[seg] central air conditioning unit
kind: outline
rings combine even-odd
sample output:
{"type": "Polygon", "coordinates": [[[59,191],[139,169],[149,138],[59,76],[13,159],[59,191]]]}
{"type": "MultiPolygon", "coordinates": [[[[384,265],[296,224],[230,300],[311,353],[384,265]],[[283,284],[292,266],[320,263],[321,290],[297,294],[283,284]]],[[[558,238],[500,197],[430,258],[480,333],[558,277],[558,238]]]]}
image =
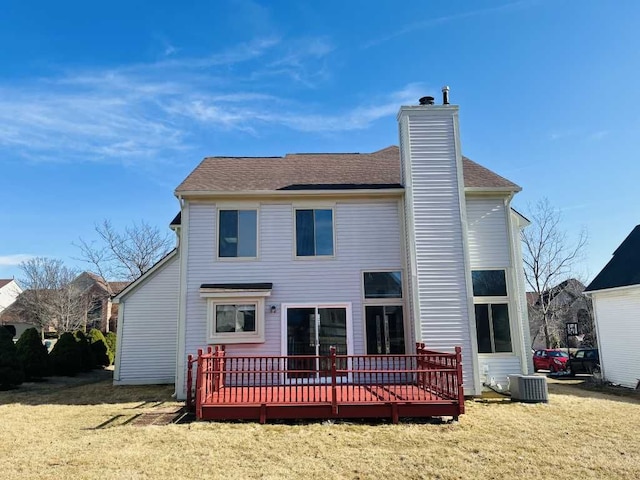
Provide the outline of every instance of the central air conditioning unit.
{"type": "Polygon", "coordinates": [[[546,377],[525,375],[517,374],[519,375],[509,375],[509,379],[511,396],[512,401],[515,401],[529,403],[548,403],[548,390],[546,377]]]}

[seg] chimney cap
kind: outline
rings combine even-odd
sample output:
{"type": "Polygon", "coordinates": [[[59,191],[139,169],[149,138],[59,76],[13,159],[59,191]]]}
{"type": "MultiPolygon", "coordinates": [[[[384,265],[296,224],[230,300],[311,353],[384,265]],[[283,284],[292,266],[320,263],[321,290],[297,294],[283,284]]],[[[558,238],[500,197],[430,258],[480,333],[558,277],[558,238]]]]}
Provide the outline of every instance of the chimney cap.
{"type": "Polygon", "coordinates": [[[448,92],[450,90],[449,86],[446,85],[442,87],[442,92],[446,92],[444,91],[448,92]]]}
{"type": "Polygon", "coordinates": [[[424,96],[419,99],[419,104],[422,105],[434,105],[434,101],[435,101],[434,97],[430,96],[424,96]]]}

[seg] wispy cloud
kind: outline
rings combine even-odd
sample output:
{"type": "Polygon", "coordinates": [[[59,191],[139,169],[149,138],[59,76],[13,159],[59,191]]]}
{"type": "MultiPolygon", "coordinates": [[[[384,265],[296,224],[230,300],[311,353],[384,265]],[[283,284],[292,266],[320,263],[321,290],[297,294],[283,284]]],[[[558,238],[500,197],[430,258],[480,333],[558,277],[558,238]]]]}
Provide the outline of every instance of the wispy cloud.
{"type": "Polygon", "coordinates": [[[611,133],[607,130],[599,130],[601,131],[592,132],[594,133],[590,134],[589,139],[592,140],[596,141],[601,140],[611,133]]]}
{"type": "Polygon", "coordinates": [[[16,266],[21,264],[22,262],[27,261],[35,257],[34,255],[24,254],[15,254],[11,255],[3,255],[5,256],[0,255],[0,266],[4,267],[11,266],[16,266]]]}
{"type": "Polygon", "coordinates": [[[552,141],[557,141],[572,138],[579,140],[599,141],[603,139],[610,134],[609,130],[601,130],[589,132],[582,129],[568,129],[566,130],[558,130],[550,133],[548,138],[552,141]]]}
{"type": "Polygon", "coordinates": [[[21,158],[42,162],[116,162],[128,164],[160,164],[172,161],[192,149],[202,147],[202,140],[195,133],[236,130],[254,133],[266,125],[283,126],[292,130],[308,132],[332,132],[364,129],[380,118],[395,114],[400,104],[415,101],[424,91],[424,85],[410,84],[395,91],[375,96],[367,103],[348,105],[339,111],[328,111],[325,106],[299,102],[287,95],[287,86],[311,89],[327,74],[329,58],[334,48],[329,38],[313,37],[283,42],[280,38],[271,36],[240,44],[224,51],[201,57],[180,56],[172,45],[169,56],[149,63],[90,70],[64,70],[48,77],[20,85],[0,84],[0,152],[21,158]]]}
{"type": "Polygon", "coordinates": [[[372,39],[363,44],[362,48],[370,48],[381,44],[400,36],[439,25],[469,18],[500,13],[531,6],[540,2],[540,0],[519,0],[501,5],[482,9],[473,10],[465,12],[437,17],[429,18],[425,20],[408,24],[395,31],[389,33],[372,39]]]}

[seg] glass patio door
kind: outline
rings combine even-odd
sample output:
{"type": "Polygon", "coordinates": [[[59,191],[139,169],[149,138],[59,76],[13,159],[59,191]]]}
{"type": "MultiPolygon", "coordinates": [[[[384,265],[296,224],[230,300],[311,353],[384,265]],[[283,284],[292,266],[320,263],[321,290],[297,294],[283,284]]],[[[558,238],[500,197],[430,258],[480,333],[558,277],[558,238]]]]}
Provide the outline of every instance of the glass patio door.
{"type": "Polygon", "coordinates": [[[337,354],[347,354],[347,307],[312,306],[314,307],[290,307],[286,309],[287,343],[287,356],[301,356],[301,358],[288,359],[287,374],[288,379],[321,379],[330,375],[330,365],[327,359],[318,359],[314,356],[330,356],[330,346],[335,346],[337,354]]]}

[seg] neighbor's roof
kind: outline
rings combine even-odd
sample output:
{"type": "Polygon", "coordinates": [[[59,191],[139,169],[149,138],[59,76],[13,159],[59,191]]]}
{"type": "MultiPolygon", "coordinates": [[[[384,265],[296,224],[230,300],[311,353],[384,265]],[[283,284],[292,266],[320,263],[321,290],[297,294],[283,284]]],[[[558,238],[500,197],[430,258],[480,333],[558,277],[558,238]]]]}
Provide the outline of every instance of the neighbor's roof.
{"type": "MultiPolygon", "coordinates": [[[[249,191],[299,190],[314,189],[400,188],[400,154],[398,146],[391,146],[372,153],[342,153],[288,154],[283,157],[209,157],[204,159],[176,189],[176,193],[189,192],[226,192],[249,191]]],[[[470,188],[500,189],[516,191],[522,189],[517,185],[463,156],[463,171],[465,187],[470,188]]]]}
{"type": "Polygon", "coordinates": [[[622,243],[614,252],[613,257],[588,286],[584,292],[594,291],[640,284],[640,225],[637,225],[622,243]]]}
{"type": "Polygon", "coordinates": [[[116,295],[126,288],[131,282],[129,281],[109,281],[108,284],[112,295],[116,295]]]}
{"type": "Polygon", "coordinates": [[[9,283],[13,281],[13,279],[0,279],[0,288],[1,288],[5,286],[9,283]]]}

